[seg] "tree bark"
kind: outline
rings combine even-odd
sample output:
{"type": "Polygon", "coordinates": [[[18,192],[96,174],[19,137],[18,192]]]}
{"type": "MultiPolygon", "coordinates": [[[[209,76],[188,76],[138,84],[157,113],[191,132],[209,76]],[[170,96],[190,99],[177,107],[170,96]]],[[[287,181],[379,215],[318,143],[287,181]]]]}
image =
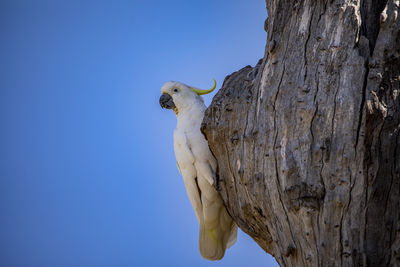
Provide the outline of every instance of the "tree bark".
{"type": "Polygon", "coordinates": [[[328,1],[316,0],[295,1],[267,0],[268,18],[265,25],[268,35],[264,58],[253,68],[248,66],[228,76],[206,112],[202,129],[219,164],[219,177],[216,184],[231,215],[243,231],[247,233],[267,252],[273,255],[281,266],[400,266],[400,22],[400,0],[332,0],[328,1]]]}

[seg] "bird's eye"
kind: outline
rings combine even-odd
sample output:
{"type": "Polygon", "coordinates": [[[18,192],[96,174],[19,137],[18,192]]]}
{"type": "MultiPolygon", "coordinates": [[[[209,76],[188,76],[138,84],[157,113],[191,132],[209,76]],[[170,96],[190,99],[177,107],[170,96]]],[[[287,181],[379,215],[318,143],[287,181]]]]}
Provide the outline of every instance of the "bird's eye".
{"type": "Polygon", "coordinates": [[[175,92],[177,92],[180,91],[176,88],[172,90],[175,92]]]}

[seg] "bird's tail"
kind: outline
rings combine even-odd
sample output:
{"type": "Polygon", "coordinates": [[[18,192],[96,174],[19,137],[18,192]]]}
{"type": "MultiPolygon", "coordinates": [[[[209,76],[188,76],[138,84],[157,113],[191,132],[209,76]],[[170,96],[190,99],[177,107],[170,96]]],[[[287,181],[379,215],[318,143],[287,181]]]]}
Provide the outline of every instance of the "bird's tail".
{"type": "Polygon", "coordinates": [[[200,224],[200,232],[199,243],[200,253],[202,257],[211,260],[219,260],[223,258],[226,249],[232,246],[236,241],[237,231],[237,227],[235,223],[227,212],[224,205],[221,205],[216,219],[213,223],[201,221],[200,224]]]}

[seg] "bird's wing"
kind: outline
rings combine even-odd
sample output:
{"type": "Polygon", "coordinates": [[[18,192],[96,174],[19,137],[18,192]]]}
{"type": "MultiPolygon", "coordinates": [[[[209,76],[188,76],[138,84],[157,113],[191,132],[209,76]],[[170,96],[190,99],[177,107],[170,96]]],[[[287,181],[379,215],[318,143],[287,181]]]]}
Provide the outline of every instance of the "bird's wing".
{"type": "Polygon", "coordinates": [[[194,164],[195,160],[185,135],[175,131],[174,136],[174,149],[177,162],[178,168],[182,176],[189,199],[195,211],[199,223],[201,223],[203,219],[202,205],[201,200],[201,193],[198,186],[197,181],[197,173],[194,164]]]}
{"type": "Polygon", "coordinates": [[[209,148],[208,143],[203,134],[199,130],[199,133],[192,135],[190,142],[194,144],[192,149],[196,158],[195,165],[198,175],[200,175],[205,179],[212,185],[215,183],[216,177],[217,165],[216,161],[209,148]]]}
{"type": "Polygon", "coordinates": [[[215,182],[214,183],[215,177],[215,173],[212,168],[209,162],[210,161],[199,161],[195,163],[195,166],[198,174],[201,174],[202,178],[206,179],[209,184],[213,185],[215,182]]]}
{"type": "Polygon", "coordinates": [[[198,183],[201,193],[201,200],[203,207],[203,224],[200,225],[200,251],[203,257],[213,260],[221,259],[224,255],[226,248],[230,246],[236,241],[237,229],[236,225],[228,213],[224,205],[220,195],[213,185],[216,174],[216,162],[207,145],[201,148],[197,147],[193,148],[195,152],[202,151],[201,156],[197,156],[195,164],[198,178],[198,183]]]}
{"type": "Polygon", "coordinates": [[[237,227],[228,213],[219,194],[213,186],[216,174],[216,161],[209,149],[208,144],[203,136],[192,138],[189,141],[184,133],[176,131],[174,134],[174,146],[177,163],[185,184],[186,190],[195,212],[200,225],[199,242],[199,247],[201,255],[206,259],[215,260],[221,259],[224,255],[225,249],[234,243],[236,238],[237,227]]]}
{"type": "Polygon", "coordinates": [[[180,174],[182,175],[182,172],[179,166],[178,160],[177,162],[176,160],[177,167],[180,174]]]}

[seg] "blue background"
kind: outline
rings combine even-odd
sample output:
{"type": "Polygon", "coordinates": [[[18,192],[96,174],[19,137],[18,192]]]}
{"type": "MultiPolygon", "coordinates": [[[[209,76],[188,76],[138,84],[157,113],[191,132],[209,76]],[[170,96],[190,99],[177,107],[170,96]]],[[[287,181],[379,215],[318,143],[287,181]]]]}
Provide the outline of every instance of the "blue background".
{"type": "MultiPolygon", "coordinates": [[[[212,262],[201,259],[198,250],[198,225],[175,164],[172,136],[176,121],[174,114],[159,107],[158,101],[162,84],[169,80],[177,80],[201,88],[211,87],[213,78],[217,79],[219,89],[225,76],[249,64],[253,65],[263,56],[266,34],[262,28],[266,17],[265,2],[240,0],[232,1],[63,1],[10,1],[0,0],[0,262],[0,266],[231,266],[276,266],[275,260],[264,252],[250,237],[240,231],[237,243],[229,250],[222,261],[212,262]]],[[[211,101],[213,94],[205,97],[208,105],[211,101]]]]}

